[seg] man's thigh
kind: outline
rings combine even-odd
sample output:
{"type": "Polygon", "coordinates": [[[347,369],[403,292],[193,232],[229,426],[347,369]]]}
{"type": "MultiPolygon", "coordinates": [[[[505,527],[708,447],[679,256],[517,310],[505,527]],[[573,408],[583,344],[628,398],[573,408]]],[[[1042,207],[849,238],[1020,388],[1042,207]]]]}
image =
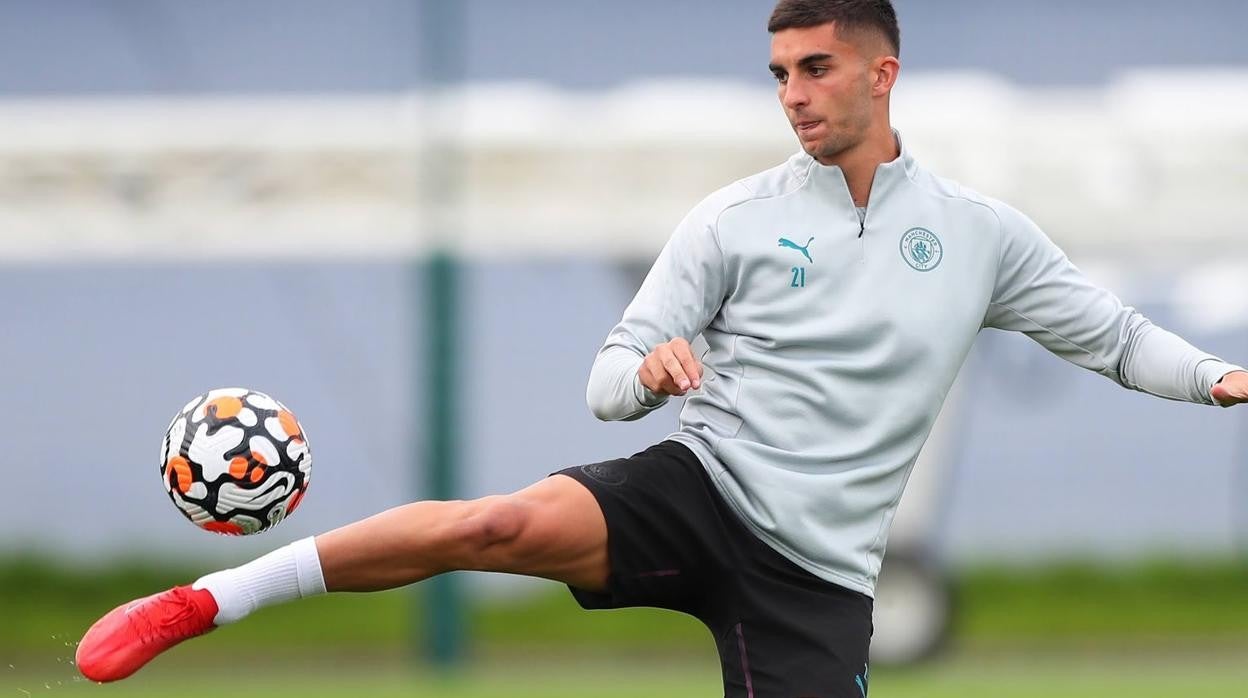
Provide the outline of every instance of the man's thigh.
{"type": "Polygon", "coordinates": [[[613,608],[625,606],[658,606],[683,611],[682,598],[707,571],[714,551],[723,550],[722,524],[701,462],[684,446],[665,441],[631,457],[568,468],[511,495],[484,498],[465,504],[472,510],[464,525],[465,537],[484,542],[483,550],[474,550],[461,568],[513,573],[552,579],[569,585],[578,601],[587,608],[613,608]]]}
{"type": "Polygon", "coordinates": [[[707,584],[730,566],[724,528],[713,487],[700,461],[686,446],[667,440],[630,457],[565,469],[554,477],[575,480],[596,498],[606,523],[608,574],[605,587],[570,584],[574,597],[587,610],[644,606],[664,608],[699,615],[705,603],[720,591],[719,585],[707,584]]]}
{"type": "Polygon", "coordinates": [[[869,680],[868,656],[869,629],[822,613],[816,608],[809,608],[805,620],[765,618],[746,618],[728,627],[717,628],[716,637],[727,698],[865,698],[869,680]]]}
{"type": "Polygon", "coordinates": [[[791,570],[777,570],[769,560],[755,559],[749,570],[743,570],[739,580],[736,609],[726,609],[707,621],[716,637],[723,670],[726,696],[730,698],[865,698],[869,682],[869,647],[872,630],[872,600],[864,595],[818,579],[790,564],[791,570]]]}
{"type": "Polygon", "coordinates": [[[573,479],[561,476],[552,476],[512,494],[499,498],[500,504],[519,519],[516,537],[506,541],[507,552],[493,568],[497,571],[543,577],[581,588],[600,590],[606,589],[608,573],[607,528],[602,511],[592,493],[573,479]]]}

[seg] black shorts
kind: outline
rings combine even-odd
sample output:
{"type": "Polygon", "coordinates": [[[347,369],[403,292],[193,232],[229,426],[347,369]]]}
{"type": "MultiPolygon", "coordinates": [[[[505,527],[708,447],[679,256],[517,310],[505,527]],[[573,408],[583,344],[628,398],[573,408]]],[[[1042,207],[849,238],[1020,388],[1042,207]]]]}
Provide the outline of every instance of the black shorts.
{"type": "Polygon", "coordinates": [[[719,650],[726,698],[863,698],[866,694],[868,651],[872,628],[872,600],[866,595],[824,581],[792,563],[750,532],[716,491],[699,459],[684,445],[668,440],[631,457],[565,469],[558,473],[576,479],[595,495],[607,523],[610,572],[607,592],[598,593],[572,588],[573,597],[587,610],[647,606],[681,611],[702,620],[712,632],[719,650]]]}

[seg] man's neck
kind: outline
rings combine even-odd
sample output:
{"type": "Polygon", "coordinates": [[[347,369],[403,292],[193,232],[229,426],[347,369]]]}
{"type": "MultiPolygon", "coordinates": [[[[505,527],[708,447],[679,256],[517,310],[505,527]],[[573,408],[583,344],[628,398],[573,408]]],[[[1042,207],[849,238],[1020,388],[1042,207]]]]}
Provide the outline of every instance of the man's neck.
{"type": "Polygon", "coordinates": [[[885,125],[883,129],[879,129],[857,146],[841,153],[831,160],[827,161],[820,160],[821,164],[838,166],[843,172],[852,198],[856,206],[863,207],[868,205],[872,185],[878,166],[894,160],[900,156],[900,147],[896,137],[891,128],[885,125]]]}

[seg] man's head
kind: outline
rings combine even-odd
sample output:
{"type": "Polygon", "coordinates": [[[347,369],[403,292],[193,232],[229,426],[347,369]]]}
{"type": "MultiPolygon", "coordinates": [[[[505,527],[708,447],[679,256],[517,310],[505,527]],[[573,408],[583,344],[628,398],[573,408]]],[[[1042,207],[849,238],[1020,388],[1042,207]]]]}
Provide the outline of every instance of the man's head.
{"type": "Polygon", "coordinates": [[[767,25],[772,37],[770,69],[777,79],[779,99],[805,151],[825,163],[863,143],[873,132],[888,131],[889,96],[899,70],[900,35],[896,15],[890,0],[779,0],[767,25]]]}

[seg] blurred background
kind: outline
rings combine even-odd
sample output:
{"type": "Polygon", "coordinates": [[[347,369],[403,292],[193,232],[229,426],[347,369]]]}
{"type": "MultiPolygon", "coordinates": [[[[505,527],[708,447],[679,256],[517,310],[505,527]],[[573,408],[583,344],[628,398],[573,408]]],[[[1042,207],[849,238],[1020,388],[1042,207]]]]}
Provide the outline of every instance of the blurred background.
{"type": "MultiPolygon", "coordinates": [[[[415,498],[476,497],[520,488],[558,468],[634,453],[676,429],[677,404],[630,424],[596,423],[582,397],[592,358],[674,226],[706,193],[781,161],[797,149],[767,73],[769,1],[239,0],[0,0],[0,442],[0,695],[101,692],[116,695],[320,693],[368,695],[709,696],[721,691],[713,643],[695,620],[656,611],[581,612],[557,584],[468,573],[385,595],[326,597],[270,611],[184,648],[119,687],[76,682],[72,646],[92,620],[118,603],[415,498]],[[270,392],[300,415],[315,457],[313,484],[296,517],[248,540],[215,537],[186,523],[162,491],[157,452],[167,422],[191,396],[233,384],[270,392]]],[[[986,331],[972,352],[902,503],[879,593],[872,683],[876,695],[978,696],[1100,696],[1241,695],[1248,673],[1237,661],[1248,648],[1248,416],[1151,398],[1065,364],[1022,337],[986,331]]],[[[1026,211],[1094,278],[1159,323],[1229,361],[1248,363],[1248,48],[1240,38],[1248,7],[1238,0],[944,1],[896,0],[903,31],[903,76],[894,94],[894,126],[926,167],[1026,211]]]]}

